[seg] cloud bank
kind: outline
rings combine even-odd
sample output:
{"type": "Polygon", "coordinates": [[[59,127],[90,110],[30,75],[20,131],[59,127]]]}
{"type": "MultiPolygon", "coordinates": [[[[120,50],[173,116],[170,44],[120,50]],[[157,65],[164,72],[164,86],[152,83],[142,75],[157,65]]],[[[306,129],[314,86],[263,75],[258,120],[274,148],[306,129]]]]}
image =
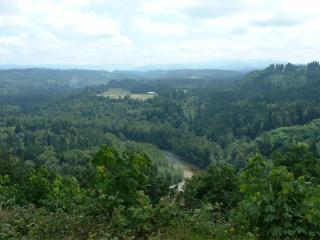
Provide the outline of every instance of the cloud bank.
{"type": "Polygon", "coordinates": [[[156,63],[195,62],[225,59],[271,59],[298,62],[306,62],[320,57],[320,32],[318,31],[320,22],[320,3],[315,0],[284,0],[280,1],[270,0],[230,0],[226,1],[210,0],[107,0],[0,0],[0,63],[35,64],[63,63],[70,64],[125,64],[133,66],[156,63]]]}

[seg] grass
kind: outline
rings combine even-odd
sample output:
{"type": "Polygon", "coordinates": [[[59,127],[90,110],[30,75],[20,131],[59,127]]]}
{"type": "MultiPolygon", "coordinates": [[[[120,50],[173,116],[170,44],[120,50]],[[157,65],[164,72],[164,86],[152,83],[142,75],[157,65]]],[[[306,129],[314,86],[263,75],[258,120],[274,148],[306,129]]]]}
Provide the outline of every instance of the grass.
{"type": "Polygon", "coordinates": [[[114,99],[119,99],[123,98],[127,96],[130,96],[130,92],[126,90],[118,88],[111,88],[109,89],[107,90],[109,91],[106,91],[102,94],[104,97],[108,97],[114,99]]]}
{"type": "Polygon", "coordinates": [[[145,93],[147,94],[130,94],[130,98],[133,99],[145,101],[145,100],[152,99],[155,95],[156,94],[151,94],[145,93]]]}
{"type": "Polygon", "coordinates": [[[112,99],[121,99],[128,96],[128,97],[132,99],[144,101],[150,99],[151,99],[157,94],[142,93],[138,94],[134,94],[127,90],[119,88],[111,88],[103,93],[102,92],[102,96],[111,98],[112,99]]]}

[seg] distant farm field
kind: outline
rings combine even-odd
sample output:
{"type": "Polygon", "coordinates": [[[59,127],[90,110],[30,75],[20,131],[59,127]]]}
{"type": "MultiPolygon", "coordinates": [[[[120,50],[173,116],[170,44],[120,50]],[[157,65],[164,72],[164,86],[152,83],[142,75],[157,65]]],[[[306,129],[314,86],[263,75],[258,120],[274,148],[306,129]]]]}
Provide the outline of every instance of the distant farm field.
{"type": "Polygon", "coordinates": [[[114,99],[119,99],[123,98],[127,96],[132,99],[146,101],[144,100],[152,99],[152,98],[157,95],[154,93],[144,93],[134,94],[127,90],[119,88],[111,88],[109,89],[103,93],[102,94],[103,97],[108,97],[114,99]]]}

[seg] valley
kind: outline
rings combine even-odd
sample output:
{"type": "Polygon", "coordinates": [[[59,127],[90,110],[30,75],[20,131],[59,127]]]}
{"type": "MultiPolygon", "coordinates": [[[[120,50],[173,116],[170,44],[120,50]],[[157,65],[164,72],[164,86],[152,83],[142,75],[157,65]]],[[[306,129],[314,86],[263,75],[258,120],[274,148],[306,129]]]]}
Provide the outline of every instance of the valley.
{"type": "Polygon", "coordinates": [[[40,69],[0,71],[0,202],[0,229],[8,236],[34,238],[42,228],[42,238],[62,239],[72,236],[82,239],[89,239],[92,233],[97,234],[91,239],[100,239],[104,236],[138,239],[142,236],[147,239],[167,239],[176,234],[186,234],[186,239],[247,239],[248,233],[254,239],[285,239],[289,234],[317,239],[320,211],[319,195],[320,169],[319,121],[320,117],[320,65],[316,61],[305,65],[270,65],[267,69],[253,71],[246,74],[227,71],[189,70],[144,73],[46,70],[40,69]],[[23,229],[16,222],[28,223],[31,218],[34,224],[23,229]],[[289,225],[280,229],[276,228],[285,222],[289,225]],[[308,224],[300,224],[308,216],[308,224]],[[280,214],[279,218],[275,217],[273,210],[280,214]],[[265,205],[257,208],[261,201],[265,205]],[[252,229],[259,229],[254,234],[252,229]]]}
{"type": "Polygon", "coordinates": [[[162,151],[163,155],[172,163],[179,168],[182,168],[183,170],[183,178],[185,179],[189,179],[193,176],[195,171],[198,168],[185,161],[180,157],[171,152],[167,151],[162,151]]]}
{"type": "Polygon", "coordinates": [[[320,44],[320,2],[315,0],[258,0],[221,1],[215,0],[0,0],[0,240],[320,240],[320,44]]]}
{"type": "Polygon", "coordinates": [[[185,182],[187,179],[191,179],[195,172],[197,168],[194,166],[186,162],[180,157],[171,152],[167,151],[162,151],[162,152],[166,159],[173,164],[173,166],[177,167],[178,169],[182,169],[183,173],[183,181],[180,182],[174,185],[171,185],[170,187],[171,189],[177,187],[178,191],[183,191],[184,185],[185,187],[185,182]]]}

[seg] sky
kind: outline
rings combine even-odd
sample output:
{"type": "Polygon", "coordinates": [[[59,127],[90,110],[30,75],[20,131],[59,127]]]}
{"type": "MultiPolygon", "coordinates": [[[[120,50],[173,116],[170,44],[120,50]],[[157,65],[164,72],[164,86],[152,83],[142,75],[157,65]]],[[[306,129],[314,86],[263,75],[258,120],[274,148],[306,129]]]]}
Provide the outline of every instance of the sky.
{"type": "Polygon", "coordinates": [[[0,0],[0,64],[50,64],[54,63],[73,64],[123,64],[133,66],[149,64],[158,64],[215,61],[222,59],[270,59],[302,63],[319,59],[320,53],[320,2],[316,0],[0,0]]]}

